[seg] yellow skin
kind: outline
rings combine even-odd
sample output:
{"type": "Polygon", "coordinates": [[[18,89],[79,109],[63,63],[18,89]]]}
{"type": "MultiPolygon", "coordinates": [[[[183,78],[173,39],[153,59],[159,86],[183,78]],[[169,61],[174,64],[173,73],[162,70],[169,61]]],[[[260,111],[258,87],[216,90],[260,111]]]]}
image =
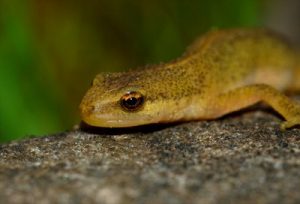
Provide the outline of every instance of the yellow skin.
{"type": "Polygon", "coordinates": [[[261,101],[266,102],[287,120],[281,124],[282,130],[300,124],[300,105],[281,93],[282,90],[300,90],[300,70],[296,68],[298,64],[296,53],[277,35],[265,29],[235,29],[233,30],[223,30],[210,32],[199,39],[187,49],[186,53],[178,59],[169,63],[157,65],[132,71],[119,73],[100,74],[96,76],[91,87],[84,97],[80,105],[81,116],[83,121],[90,125],[100,127],[128,127],[156,123],[165,123],[177,121],[200,120],[215,119],[231,112],[236,111],[261,101]],[[136,110],[128,111],[121,104],[120,100],[126,93],[136,91],[143,96],[143,103],[136,110]]]}

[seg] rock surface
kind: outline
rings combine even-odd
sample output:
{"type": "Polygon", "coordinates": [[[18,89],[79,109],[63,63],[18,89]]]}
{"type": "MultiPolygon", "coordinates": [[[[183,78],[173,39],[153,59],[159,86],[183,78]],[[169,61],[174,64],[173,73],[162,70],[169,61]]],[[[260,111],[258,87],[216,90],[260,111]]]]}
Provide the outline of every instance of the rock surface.
{"type": "Polygon", "coordinates": [[[88,131],[73,131],[18,141],[0,145],[0,203],[105,203],[111,204],[120,203],[222,203],[300,203],[300,129],[293,129],[283,132],[279,131],[279,118],[273,113],[268,113],[257,111],[252,111],[229,116],[219,120],[204,122],[193,122],[163,126],[151,126],[128,130],[114,130],[96,129],[88,131]]]}

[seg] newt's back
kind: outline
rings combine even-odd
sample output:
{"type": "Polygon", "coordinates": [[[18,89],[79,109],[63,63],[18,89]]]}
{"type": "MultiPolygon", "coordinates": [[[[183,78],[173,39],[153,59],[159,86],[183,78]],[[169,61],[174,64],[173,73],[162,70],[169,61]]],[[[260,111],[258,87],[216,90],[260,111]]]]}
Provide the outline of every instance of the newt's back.
{"type": "Polygon", "coordinates": [[[300,89],[300,67],[297,68],[297,58],[294,50],[284,38],[277,34],[265,29],[237,29],[233,30],[214,31],[201,38],[192,45],[187,51],[188,55],[195,55],[202,59],[202,69],[210,69],[210,80],[206,83],[214,84],[216,91],[224,88],[224,92],[238,87],[256,83],[265,83],[271,85],[276,88],[281,90],[288,89],[300,89]]]}

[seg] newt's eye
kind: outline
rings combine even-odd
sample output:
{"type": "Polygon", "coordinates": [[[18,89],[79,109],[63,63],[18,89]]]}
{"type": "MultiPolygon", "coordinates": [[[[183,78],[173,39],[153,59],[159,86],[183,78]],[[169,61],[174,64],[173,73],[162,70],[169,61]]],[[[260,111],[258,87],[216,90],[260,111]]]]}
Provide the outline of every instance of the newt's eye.
{"type": "Polygon", "coordinates": [[[134,91],[132,91],[127,93],[121,97],[120,102],[122,108],[127,111],[134,111],[138,109],[143,105],[144,101],[144,97],[141,93],[134,91]]]}

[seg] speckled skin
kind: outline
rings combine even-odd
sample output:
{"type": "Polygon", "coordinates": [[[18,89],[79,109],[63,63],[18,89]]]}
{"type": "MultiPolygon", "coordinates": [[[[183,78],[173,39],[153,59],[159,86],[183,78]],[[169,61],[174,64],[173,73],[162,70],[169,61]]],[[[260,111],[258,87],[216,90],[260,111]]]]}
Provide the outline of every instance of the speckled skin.
{"type": "Polygon", "coordinates": [[[289,89],[298,90],[300,85],[297,79],[298,75],[296,53],[277,35],[264,29],[236,29],[230,30],[213,31],[197,40],[188,49],[184,55],[176,60],[169,63],[157,65],[122,73],[98,74],[94,80],[93,84],[83,99],[80,106],[82,120],[90,125],[104,127],[127,127],[154,123],[201,119],[213,119],[248,106],[260,101],[264,101],[270,105],[284,117],[287,121],[280,127],[284,129],[300,124],[300,106],[278,91],[289,89]],[[125,111],[121,108],[119,100],[127,91],[138,91],[145,96],[145,103],[139,110],[131,112],[125,111]]]}

